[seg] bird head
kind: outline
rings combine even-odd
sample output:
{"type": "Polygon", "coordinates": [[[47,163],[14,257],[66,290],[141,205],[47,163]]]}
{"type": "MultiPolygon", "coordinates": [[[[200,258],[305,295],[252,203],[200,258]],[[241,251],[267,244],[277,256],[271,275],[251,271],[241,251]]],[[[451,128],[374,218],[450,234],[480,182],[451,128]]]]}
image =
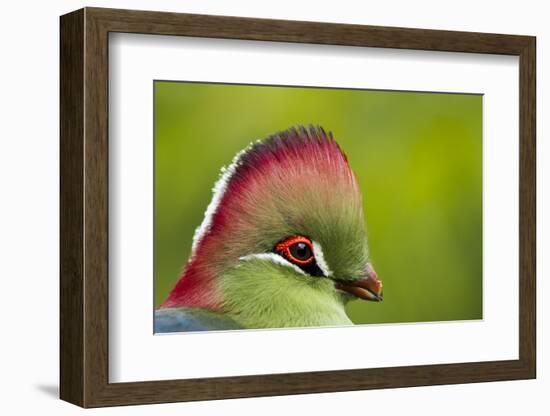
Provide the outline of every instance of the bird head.
{"type": "Polygon", "coordinates": [[[213,190],[213,198],[206,211],[204,220],[195,233],[191,257],[183,274],[162,307],[193,306],[226,311],[250,326],[303,326],[327,323],[350,323],[343,309],[344,303],[355,298],[376,301],[382,300],[382,286],[369,260],[362,196],[355,176],[344,154],[331,134],[318,127],[296,127],[251,144],[236,155],[230,166],[224,169],[213,190]]]}

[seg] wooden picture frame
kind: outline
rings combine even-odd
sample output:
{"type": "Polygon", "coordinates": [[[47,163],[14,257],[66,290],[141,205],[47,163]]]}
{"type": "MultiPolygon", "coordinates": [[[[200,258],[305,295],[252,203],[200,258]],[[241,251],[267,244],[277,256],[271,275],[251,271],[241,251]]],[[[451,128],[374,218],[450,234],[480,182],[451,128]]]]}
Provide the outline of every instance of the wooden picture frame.
{"type": "Polygon", "coordinates": [[[86,8],[61,16],[60,62],[61,70],[60,112],[61,153],[60,332],[60,395],[62,399],[83,407],[91,407],[342,391],[536,378],[535,276],[536,223],[535,146],[535,59],[536,43],[534,37],[524,36],[322,23],[93,8],[86,8]],[[520,151],[519,338],[519,360],[514,360],[280,374],[124,383],[110,383],[108,377],[108,171],[108,36],[110,32],[287,42],[508,55],[518,56],[520,69],[519,91],[520,151]]]}

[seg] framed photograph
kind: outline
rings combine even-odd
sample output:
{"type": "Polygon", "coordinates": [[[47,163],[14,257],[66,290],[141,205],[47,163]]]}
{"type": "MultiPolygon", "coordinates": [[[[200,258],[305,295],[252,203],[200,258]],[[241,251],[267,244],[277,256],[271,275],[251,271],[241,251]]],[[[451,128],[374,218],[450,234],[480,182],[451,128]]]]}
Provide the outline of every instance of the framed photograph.
{"type": "Polygon", "coordinates": [[[525,379],[536,377],[535,288],[535,37],[527,36],[428,30],[92,8],[84,8],[61,17],[61,306],[60,397],[74,404],[91,407],[525,379]]]}

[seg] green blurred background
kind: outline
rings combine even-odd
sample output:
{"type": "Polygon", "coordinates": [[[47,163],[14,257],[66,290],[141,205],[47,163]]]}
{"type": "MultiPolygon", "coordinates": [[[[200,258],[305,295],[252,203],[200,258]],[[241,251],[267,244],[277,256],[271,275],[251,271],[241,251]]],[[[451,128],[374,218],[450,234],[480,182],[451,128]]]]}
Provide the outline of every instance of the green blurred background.
{"type": "Polygon", "coordinates": [[[177,280],[189,256],[194,230],[201,222],[221,166],[229,164],[235,153],[254,140],[299,124],[317,124],[333,132],[357,175],[364,197],[364,206],[372,261],[384,285],[385,300],[381,303],[354,301],[347,306],[348,314],[354,323],[384,323],[482,319],[482,99],[480,95],[213,84],[156,81],[154,85],[155,111],[155,303],[161,303],[177,280]]]}

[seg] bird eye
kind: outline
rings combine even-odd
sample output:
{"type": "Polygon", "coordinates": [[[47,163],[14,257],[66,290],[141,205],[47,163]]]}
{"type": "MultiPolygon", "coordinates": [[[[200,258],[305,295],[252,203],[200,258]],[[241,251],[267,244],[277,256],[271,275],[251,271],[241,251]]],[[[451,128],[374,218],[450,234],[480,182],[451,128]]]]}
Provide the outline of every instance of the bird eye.
{"type": "Polygon", "coordinates": [[[302,236],[292,236],[282,241],[276,245],[275,250],[279,255],[296,264],[301,266],[311,264],[314,260],[313,249],[311,241],[307,238],[302,236]]]}
{"type": "Polygon", "coordinates": [[[289,247],[290,254],[296,259],[302,261],[307,261],[311,259],[312,257],[312,253],[311,249],[306,243],[302,242],[299,242],[294,244],[289,247]]]}

